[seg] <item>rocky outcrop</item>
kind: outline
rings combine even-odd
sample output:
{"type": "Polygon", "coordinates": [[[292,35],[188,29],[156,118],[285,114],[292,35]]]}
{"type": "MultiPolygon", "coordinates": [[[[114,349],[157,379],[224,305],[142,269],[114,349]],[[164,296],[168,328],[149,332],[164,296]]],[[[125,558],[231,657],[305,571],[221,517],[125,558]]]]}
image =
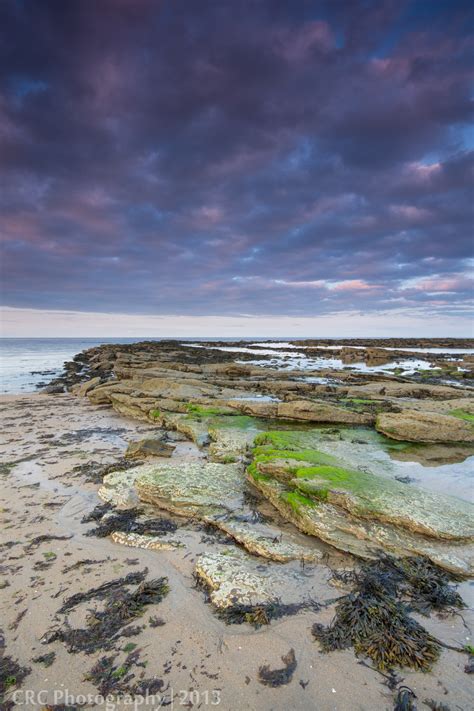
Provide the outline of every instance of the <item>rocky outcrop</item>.
{"type": "Polygon", "coordinates": [[[263,477],[252,478],[255,485],[286,519],[294,523],[301,531],[317,537],[338,549],[355,555],[362,558],[374,558],[384,551],[400,557],[408,555],[424,555],[436,564],[456,574],[465,575],[472,575],[474,571],[474,560],[472,544],[456,543],[440,540],[428,539],[399,528],[378,522],[356,518],[345,513],[339,507],[323,502],[317,502],[309,497],[294,492],[275,479],[263,477]]]}
{"type": "Polygon", "coordinates": [[[138,398],[122,393],[116,392],[108,396],[113,408],[119,413],[125,416],[144,421],[149,421],[148,413],[155,407],[155,399],[143,397],[138,398]]]}
{"type": "Polygon", "coordinates": [[[211,461],[220,462],[235,462],[242,458],[249,450],[253,444],[254,439],[257,433],[256,429],[250,429],[231,427],[224,427],[217,424],[211,424],[208,429],[208,432],[211,440],[209,448],[209,454],[211,461]]]}
{"type": "Polygon", "coordinates": [[[404,398],[402,403],[395,398],[387,398],[386,402],[388,402],[399,410],[401,405],[403,405],[403,409],[444,414],[450,414],[454,411],[461,411],[474,416],[474,398],[458,397],[441,400],[404,398]]]}
{"type": "Polygon", "coordinates": [[[383,413],[377,416],[376,429],[392,439],[416,442],[436,443],[457,442],[474,442],[474,424],[455,416],[429,412],[422,412],[411,410],[404,410],[399,413],[383,413]]]}
{"type": "Polygon", "coordinates": [[[340,357],[343,363],[346,364],[364,361],[366,350],[357,348],[343,347],[340,352],[340,357]]]}
{"type": "Polygon", "coordinates": [[[398,556],[413,554],[424,555],[440,566],[457,573],[466,575],[471,572],[473,563],[474,507],[460,500],[447,496],[437,495],[366,471],[349,469],[333,457],[315,449],[300,449],[311,440],[307,432],[290,431],[270,433],[258,436],[253,461],[248,470],[250,480],[284,517],[293,522],[300,530],[317,537],[341,550],[366,558],[375,557],[379,551],[386,551],[398,556]]]}
{"type": "Polygon", "coordinates": [[[90,380],[76,385],[71,388],[71,392],[76,395],[80,397],[84,397],[91,391],[95,389],[101,382],[101,379],[98,375],[90,380]]]}
{"type": "Polygon", "coordinates": [[[130,442],[125,453],[126,458],[159,457],[170,457],[175,449],[174,445],[169,444],[158,438],[146,438],[136,441],[130,442]]]}
{"type": "Polygon", "coordinates": [[[389,523],[401,528],[437,539],[474,541],[474,508],[468,504],[456,499],[431,493],[422,489],[364,471],[347,469],[340,466],[320,465],[298,469],[295,476],[289,484],[302,493],[337,506],[357,517],[389,523]]]}
{"type": "Polygon", "coordinates": [[[141,467],[135,486],[138,495],[141,500],[161,507],[178,514],[189,516],[200,515],[225,514],[235,510],[243,505],[243,480],[241,467],[235,464],[205,463],[198,461],[192,461],[173,464],[152,465],[141,467]]]}
{"type": "Polygon", "coordinates": [[[256,400],[243,401],[241,400],[228,400],[227,403],[230,407],[237,410],[243,414],[253,416],[267,418],[274,418],[278,416],[278,402],[263,402],[256,400]]]}
{"type": "Polygon", "coordinates": [[[321,559],[322,555],[315,544],[291,533],[282,531],[278,527],[259,521],[246,503],[248,488],[242,465],[233,464],[209,463],[201,461],[182,461],[177,463],[146,465],[120,472],[115,472],[107,475],[99,492],[102,499],[117,505],[132,505],[137,499],[173,513],[210,524],[226,533],[250,552],[275,561],[305,560],[309,562],[321,559]]]}
{"type": "Polygon", "coordinates": [[[224,610],[228,608],[235,607],[251,609],[257,607],[264,607],[272,603],[296,604],[304,602],[308,596],[308,591],[302,573],[288,566],[272,566],[264,565],[259,561],[237,551],[228,551],[224,554],[220,553],[203,554],[197,561],[195,568],[195,575],[208,589],[211,602],[217,609],[224,610]]]}
{"type": "Polygon", "coordinates": [[[126,546],[159,551],[169,551],[183,546],[179,542],[173,541],[167,541],[160,537],[149,535],[142,535],[134,533],[128,533],[117,531],[112,533],[110,537],[113,542],[126,546]]]}
{"type": "Polygon", "coordinates": [[[421,384],[413,382],[392,382],[388,381],[380,382],[376,381],[360,385],[349,387],[347,393],[347,397],[352,398],[385,398],[389,397],[402,398],[423,398],[444,399],[455,398],[459,397],[459,389],[448,386],[421,384]]]}
{"type": "MultiPolygon", "coordinates": [[[[326,351],[315,341],[314,348],[286,349],[289,358],[296,353],[315,359],[315,370],[284,370],[232,361],[259,359],[261,355],[182,345],[176,342],[150,343],[98,348],[71,368],[70,384],[83,379],[74,392],[87,396],[92,403],[107,404],[120,413],[193,441],[200,450],[197,454],[106,476],[100,492],[103,499],[129,506],[141,501],[219,528],[249,552],[275,561],[320,560],[320,540],[342,550],[368,559],[385,550],[397,556],[422,554],[449,570],[465,574],[470,570],[471,556],[468,547],[472,533],[471,514],[461,503],[394,480],[394,458],[423,462],[461,461],[472,451],[474,402],[473,390],[440,384],[445,378],[455,379],[457,368],[448,358],[432,360],[439,368],[402,378],[401,371],[389,373],[357,372],[357,368],[342,370],[316,368],[318,358],[335,355],[345,362],[383,363],[401,357],[401,351],[385,351],[383,341],[364,342],[348,339],[341,350],[326,351]],[[273,510],[276,523],[264,522],[260,513],[273,510]],[[303,533],[290,532],[281,522],[279,514],[303,533]],[[249,483],[243,469],[249,463],[249,483]]],[[[143,445],[152,456],[169,456],[173,448],[155,437],[150,445],[143,445]]],[[[134,443],[129,454],[147,455],[134,443]]],[[[403,358],[416,358],[406,351],[403,358]]]]}
{"type": "Polygon", "coordinates": [[[302,420],[310,422],[332,423],[355,424],[370,424],[374,422],[375,418],[373,414],[369,413],[359,413],[352,410],[326,403],[323,401],[298,400],[279,404],[277,412],[278,417],[287,419],[302,420]]]}

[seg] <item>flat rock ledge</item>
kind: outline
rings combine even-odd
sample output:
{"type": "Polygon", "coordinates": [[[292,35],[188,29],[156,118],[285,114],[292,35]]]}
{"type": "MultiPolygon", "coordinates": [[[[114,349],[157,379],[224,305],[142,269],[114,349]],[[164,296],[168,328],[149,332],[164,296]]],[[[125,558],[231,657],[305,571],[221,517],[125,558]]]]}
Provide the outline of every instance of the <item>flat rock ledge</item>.
{"type": "Polygon", "coordinates": [[[217,609],[224,610],[235,606],[249,608],[265,606],[282,600],[286,605],[302,603],[308,599],[308,589],[304,584],[304,578],[299,571],[288,565],[268,565],[239,551],[228,550],[223,553],[204,554],[196,561],[195,574],[199,581],[205,585],[209,592],[210,601],[217,609]]]}
{"type": "Polygon", "coordinates": [[[296,561],[314,562],[322,559],[322,554],[313,541],[304,536],[281,531],[279,527],[259,521],[245,501],[245,494],[248,489],[243,465],[182,461],[184,462],[143,465],[129,470],[110,473],[105,478],[98,494],[105,501],[121,506],[133,506],[139,500],[175,514],[211,525],[227,534],[251,553],[278,562],[296,561]]]}
{"type": "Polygon", "coordinates": [[[403,410],[399,413],[383,413],[378,416],[376,422],[376,429],[391,438],[404,441],[433,443],[458,442],[474,443],[474,423],[465,420],[457,416],[432,412],[422,412],[411,410],[403,410]]]}
{"type": "Polygon", "coordinates": [[[398,556],[419,554],[424,555],[440,566],[458,574],[469,575],[473,572],[474,506],[459,499],[434,493],[365,471],[351,469],[333,457],[315,449],[302,449],[301,445],[310,440],[308,433],[294,431],[286,432],[276,431],[261,434],[256,439],[257,445],[253,451],[253,461],[248,468],[249,479],[286,519],[292,521],[301,531],[317,537],[339,549],[364,558],[372,558],[384,550],[398,556]]]}
{"type": "MultiPolygon", "coordinates": [[[[174,342],[106,346],[79,354],[71,383],[75,393],[99,405],[109,405],[121,414],[156,426],[156,437],[130,446],[128,456],[154,457],[150,464],[107,475],[99,492],[103,499],[121,506],[133,506],[142,501],[173,513],[210,524],[228,534],[248,552],[277,562],[321,560],[322,541],[339,550],[370,559],[384,550],[397,556],[420,554],[452,572],[468,576],[472,571],[473,509],[468,503],[397,482],[382,457],[372,456],[365,465],[360,439],[392,458],[432,465],[462,461],[474,452],[474,394],[467,356],[460,372],[447,356],[424,372],[365,373],[338,369],[303,370],[273,367],[268,349],[265,368],[254,364],[256,353],[216,351],[216,344],[185,345],[174,342]],[[170,432],[194,442],[201,451],[193,459],[182,457],[170,442],[170,432]],[[253,498],[259,502],[256,508],[274,512],[274,523],[257,515],[248,503],[253,498]],[[347,432],[358,429],[353,450],[347,432]],[[279,515],[296,527],[281,526],[279,515]],[[318,450],[337,452],[337,459],[318,450]],[[265,441],[275,428],[280,434],[265,441]]],[[[389,342],[370,341],[370,349],[363,348],[366,362],[387,363],[396,353],[384,350],[389,342]]],[[[343,362],[356,363],[361,354],[346,346],[362,346],[361,342],[345,342],[339,354],[343,362]]],[[[317,343],[293,343],[288,358],[303,345],[305,355],[327,356],[317,343]]]]}

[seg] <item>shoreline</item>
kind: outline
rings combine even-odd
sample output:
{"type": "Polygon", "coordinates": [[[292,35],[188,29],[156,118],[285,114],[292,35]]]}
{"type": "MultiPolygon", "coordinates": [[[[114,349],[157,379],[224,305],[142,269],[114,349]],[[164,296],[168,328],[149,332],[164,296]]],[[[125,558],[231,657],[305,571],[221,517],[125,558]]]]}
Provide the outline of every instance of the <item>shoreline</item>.
{"type": "MultiPolygon", "coordinates": [[[[98,694],[98,686],[86,678],[100,657],[113,657],[117,685],[127,679],[127,687],[140,691],[143,680],[169,701],[172,688],[175,707],[182,701],[232,710],[244,708],[353,709],[368,711],[393,708],[395,698],[381,674],[360,664],[352,649],[323,654],[309,632],[313,623],[330,624],[335,606],[324,604],[342,593],[329,583],[330,571],[327,565],[306,563],[305,576],[311,579],[314,597],[323,606],[278,619],[256,629],[248,624],[228,625],[216,615],[202,590],[195,587],[194,566],[204,553],[237,549],[240,545],[214,528],[209,530],[200,522],[139,501],[147,517],[164,519],[177,528],[165,538],[174,545],[156,550],[123,546],[109,539],[86,536],[93,524],[80,522],[102,503],[97,494],[101,468],[123,460],[128,441],[169,430],[164,422],[130,419],[115,412],[108,403],[98,404],[72,394],[36,394],[0,396],[5,444],[2,448],[2,507],[7,520],[2,532],[2,566],[8,585],[0,590],[5,641],[4,655],[32,669],[19,687],[7,691],[7,702],[16,689],[69,688],[72,694],[98,694]],[[91,654],[67,651],[67,645],[58,640],[42,645],[43,634],[64,626],[65,616],[57,611],[73,594],[86,591],[148,567],[147,579],[166,577],[170,590],[159,603],[149,605],[131,624],[145,627],[127,640],[118,636],[109,650],[96,650],[91,654]],[[289,682],[274,687],[262,681],[262,668],[273,670],[291,667],[291,649],[296,663],[289,682]],[[32,660],[55,652],[51,668],[32,660]],[[67,539],[52,539],[30,545],[38,536],[73,536],[67,539]],[[165,622],[153,626],[152,617],[165,622]]],[[[397,673],[416,694],[421,709],[425,698],[465,709],[469,707],[469,677],[464,671],[468,656],[442,648],[440,658],[429,675],[405,669],[397,673]]],[[[442,617],[432,614],[430,618],[416,617],[431,633],[450,645],[468,644],[469,634],[459,615],[442,617]]],[[[170,458],[147,458],[147,464],[202,462],[203,453],[195,443],[177,434],[171,442],[175,448],[170,458]]],[[[106,602],[95,599],[92,603],[78,605],[68,616],[74,628],[85,624],[87,609],[100,610],[106,602]]],[[[350,559],[332,547],[331,567],[351,568],[350,559]]],[[[294,526],[272,514],[286,535],[301,537],[294,526]]],[[[222,361],[222,352],[207,360],[209,367],[222,361]]],[[[261,500],[260,508],[267,513],[274,509],[261,500]]],[[[469,610],[461,615],[472,624],[469,610]]],[[[469,593],[469,583],[462,583],[461,589],[469,593]]],[[[231,358],[223,360],[231,367],[231,358]]]]}

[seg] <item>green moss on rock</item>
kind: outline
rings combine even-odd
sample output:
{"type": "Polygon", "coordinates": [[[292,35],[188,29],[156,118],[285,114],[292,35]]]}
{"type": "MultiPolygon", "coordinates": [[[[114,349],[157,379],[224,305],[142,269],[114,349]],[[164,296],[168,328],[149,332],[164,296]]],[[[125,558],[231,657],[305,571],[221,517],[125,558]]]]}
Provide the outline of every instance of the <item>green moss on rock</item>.
{"type": "Polygon", "coordinates": [[[255,462],[269,462],[275,460],[283,460],[288,459],[322,465],[323,464],[329,465],[337,463],[337,460],[333,457],[317,450],[299,450],[301,451],[282,449],[274,449],[270,447],[256,447],[253,452],[255,462]]]}
{"type": "Polygon", "coordinates": [[[313,507],[317,504],[315,501],[305,496],[298,492],[294,491],[292,492],[285,493],[282,495],[282,499],[289,504],[296,513],[299,513],[302,507],[313,507]]]}
{"type": "Polygon", "coordinates": [[[467,411],[460,409],[451,410],[448,414],[468,422],[474,424],[474,414],[468,413],[467,411]]]}
{"type": "Polygon", "coordinates": [[[228,413],[225,409],[218,407],[206,407],[191,403],[186,406],[186,409],[189,415],[200,417],[206,417],[220,415],[224,415],[228,413]]]}
{"type": "Polygon", "coordinates": [[[260,434],[256,439],[258,446],[253,449],[254,458],[248,473],[258,482],[258,475],[265,475],[267,483],[279,481],[288,489],[282,493],[281,500],[291,505],[294,510],[303,503],[315,505],[315,501],[323,501],[350,515],[391,525],[437,539],[470,540],[474,535],[472,507],[468,504],[452,497],[439,495],[363,470],[347,468],[341,461],[316,449],[297,449],[302,443],[311,443],[311,433],[296,431],[273,431],[260,434]]]}

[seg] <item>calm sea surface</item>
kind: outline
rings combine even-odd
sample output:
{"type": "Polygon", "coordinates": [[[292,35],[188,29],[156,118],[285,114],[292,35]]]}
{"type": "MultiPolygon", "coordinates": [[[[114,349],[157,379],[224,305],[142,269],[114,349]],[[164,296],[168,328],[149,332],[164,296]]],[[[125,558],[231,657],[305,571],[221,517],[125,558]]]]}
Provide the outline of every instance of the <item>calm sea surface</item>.
{"type": "Polygon", "coordinates": [[[74,355],[88,348],[105,343],[131,343],[143,340],[161,340],[159,339],[131,338],[111,338],[107,339],[79,338],[16,339],[2,338],[0,342],[0,393],[18,393],[35,391],[38,384],[58,376],[62,371],[64,362],[72,359],[74,355]]]}
{"type": "MultiPolygon", "coordinates": [[[[161,338],[152,338],[144,336],[139,338],[122,338],[118,337],[98,339],[94,338],[47,338],[43,339],[7,338],[0,338],[0,393],[8,394],[34,392],[39,384],[47,382],[56,377],[62,372],[64,363],[83,350],[106,343],[133,343],[145,340],[161,341],[161,338]]],[[[274,367],[317,368],[318,362],[308,362],[305,367],[301,357],[298,363],[289,361],[288,351],[282,354],[284,358],[282,362],[278,362],[278,346],[288,346],[284,337],[266,345],[272,349],[265,353],[275,353],[274,367]]],[[[455,353],[472,352],[472,349],[430,348],[432,349],[406,349],[423,353],[442,351],[455,353]]],[[[224,350],[231,350],[236,352],[250,350],[252,343],[262,340],[268,341],[268,338],[238,338],[249,342],[248,347],[220,348],[224,350]]],[[[340,361],[330,361],[330,349],[334,347],[326,345],[328,352],[328,358],[319,363],[319,367],[342,367],[340,361]]],[[[200,340],[211,341],[235,341],[231,338],[208,338],[183,338],[178,340],[192,343],[200,340]]],[[[359,365],[359,370],[378,371],[383,372],[384,368],[366,368],[363,363],[359,365]]],[[[415,367],[431,367],[429,362],[420,361],[411,365],[415,367]]]]}
{"type": "MultiPolygon", "coordinates": [[[[39,383],[51,380],[62,372],[64,362],[72,359],[74,355],[88,348],[106,343],[132,343],[147,340],[162,340],[144,336],[137,338],[122,338],[118,337],[98,339],[92,338],[47,338],[43,339],[7,338],[0,338],[0,393],[6,393],[10,394],[32,392],[36,391],[36,387],[39,383]]],[[[181,340],[197,341],[197,338],[186,338],[181,340]]],[[[208,338],[204,340],[233,340],[231,339],[216,339],[208,338]]]]}

